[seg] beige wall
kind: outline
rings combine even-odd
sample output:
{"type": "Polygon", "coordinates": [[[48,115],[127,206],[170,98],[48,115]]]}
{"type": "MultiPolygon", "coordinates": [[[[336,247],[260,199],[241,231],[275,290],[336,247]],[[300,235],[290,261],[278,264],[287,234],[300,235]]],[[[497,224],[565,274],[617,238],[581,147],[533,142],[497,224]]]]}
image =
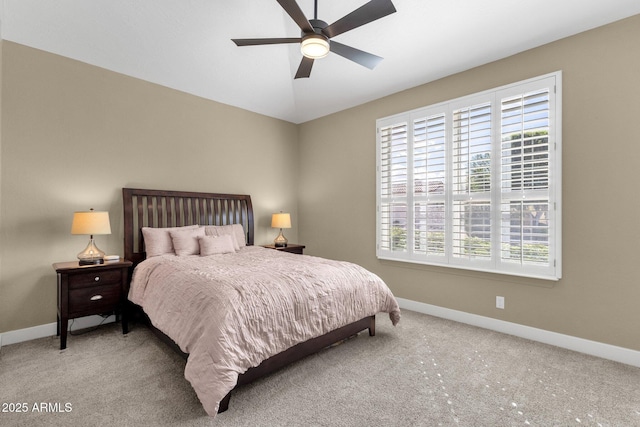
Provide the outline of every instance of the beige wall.
{"type": "Polygon", "coordinates": [[[640,162],[640,141],[637,130],[640,113],[640,59],[636,44],[640,37],[640,15],[629,19],[550,44],[530,51],[301,125],[300,130],[300,239],[307,247],[307,253],[357,262],[379,274],[399,297],[633,349],[640,350],[640,259],[637,247],[640,236],[638,185],[638,166],[640,162]],[[375,121],[379,118],[544,74],[563,70],[563,279],[553,282],[378,260],[375,255],[375,121]],[[506,310],[495,309],[496,295],[506,296],[506,310]]]}
{"type": "MultiPolygon", "coordinates": [[[[70,236],[72,212],[91,208],[109,210],[113,235],[95,237],[99,247],[109,253],[123,254],[122,187],[129,187],[251,194],[257,221],[256,243],[270,243],[276,234],[270,227],[270,213],[281,210],[290,211],[296,228],[297,204],[298,127],[293,124],[259,115],[138,80],[65,58],[4,41],[2,48],[2,117],[0,162],[0,259],[3,267],[0,274],[0,332],[56,322],[56,279],[51,264],[57,261],[73,260],[88,242],[88,236],[70,236]]],[[[286,234],[292,241],[297,241],[297,228],[286,234]]]]}

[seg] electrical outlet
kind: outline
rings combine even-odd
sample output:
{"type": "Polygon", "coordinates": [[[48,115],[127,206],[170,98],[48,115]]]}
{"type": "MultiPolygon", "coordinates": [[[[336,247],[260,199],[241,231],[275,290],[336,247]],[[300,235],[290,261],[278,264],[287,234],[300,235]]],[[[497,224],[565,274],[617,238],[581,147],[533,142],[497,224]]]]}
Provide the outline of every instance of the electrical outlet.
{"type": "Polygon", "coordinates": [[[500,309],[504,309],[505,307],[505,298],[502,296],[496,296],[496,308],[500,309]]]}

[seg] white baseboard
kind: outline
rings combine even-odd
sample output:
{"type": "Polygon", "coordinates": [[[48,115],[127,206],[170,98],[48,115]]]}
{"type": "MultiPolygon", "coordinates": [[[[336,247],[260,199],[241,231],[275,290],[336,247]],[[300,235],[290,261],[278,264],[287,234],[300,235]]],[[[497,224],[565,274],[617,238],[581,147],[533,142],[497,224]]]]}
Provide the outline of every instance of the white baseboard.
{"type": "Polygon", "coordinates": [[[540,329],[500,320],[414,301],[401,298],[396,298],[401,308],[455,321],[535,341],[587,354],[630,365],[640,367],[640,351],[624,348],[540,329]]]}
{"type": "MultiPolygon", "coordinates": [[[[0,347],[8,345],[22,342],[56,335],[57,327],[57,323],[50,323],[33,327],[7,332],[0,334],[0,347]]],[[[73,319],[73,323],[69,320],[69,330],[78,330],[96,326],[100,324],[115,323],[115,316],[111,315],[105,319],[101,316],[95,315],[73,319]]]]}

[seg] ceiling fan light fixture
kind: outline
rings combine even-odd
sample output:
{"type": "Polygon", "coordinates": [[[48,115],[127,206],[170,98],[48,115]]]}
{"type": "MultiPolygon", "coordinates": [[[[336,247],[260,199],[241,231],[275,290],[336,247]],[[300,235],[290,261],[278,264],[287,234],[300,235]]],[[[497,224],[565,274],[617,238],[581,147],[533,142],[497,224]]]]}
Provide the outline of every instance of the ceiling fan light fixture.
{"type": "Polygon", "coordinates": [[[319,59],[327,56],[330,50],[329,42],[328,38],[323,35],[319,34],[311,34],[304,37],[301,42],[301,51],[304,56],[308,58],[315,59],[319,59]]]}

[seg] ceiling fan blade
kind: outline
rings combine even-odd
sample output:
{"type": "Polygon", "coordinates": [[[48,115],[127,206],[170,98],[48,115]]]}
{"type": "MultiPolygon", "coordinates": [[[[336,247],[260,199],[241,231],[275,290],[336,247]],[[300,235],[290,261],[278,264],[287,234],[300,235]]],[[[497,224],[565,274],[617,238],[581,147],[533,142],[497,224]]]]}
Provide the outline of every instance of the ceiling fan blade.
{"type": "Polygon", "coordinates": [[[366,52],[337,42],[332,40],[330,43],[330,51],[370,69],[374,69],[383,59],[383,58],[366,52]]]}
{"type": "Polygon", "coordinates": [[[258,38],[256,39],[232,39],[233,42],[238,46],[266,45],[271,44],[296,43],[301,43],[301,38],[258,38]]]}
{"type": "Polygon", "coordinates": [[[311,71],[314,61],[315,60],[304,56],[303,57],[296,74],[294,78],[296,79],[301,78],[308,78],[310,75],[311,71]]]}
{"type": "Polygon", "coordinates": [[[381,18],[396,12],[396,10],[391,0],[372,0],[322,30],[327,37],[331,38],[343,33],[381,18]]]}
{"type": "Polygon", "coordinates": [[[313,28],[295,0],[277,0],[282,7],[296,23],[300,27],[303,32],[308,33],[313,33],[314,29],[313,28]]]}

